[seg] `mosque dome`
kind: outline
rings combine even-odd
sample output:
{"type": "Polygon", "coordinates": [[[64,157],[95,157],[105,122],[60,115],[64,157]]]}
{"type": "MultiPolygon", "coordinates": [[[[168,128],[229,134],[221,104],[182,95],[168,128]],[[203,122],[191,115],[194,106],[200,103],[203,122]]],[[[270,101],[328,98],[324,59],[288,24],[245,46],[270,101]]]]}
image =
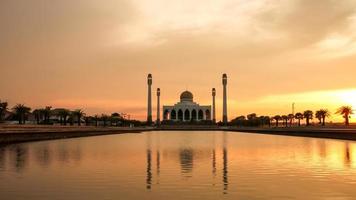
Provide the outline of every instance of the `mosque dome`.
{"type": "Polygon", "coordinates": [[[181,101],[188,101],[192,102],[193,100],[193,94],[189,91],[183,91],[185,92],[181,93],[180,98],[181,101]]]}

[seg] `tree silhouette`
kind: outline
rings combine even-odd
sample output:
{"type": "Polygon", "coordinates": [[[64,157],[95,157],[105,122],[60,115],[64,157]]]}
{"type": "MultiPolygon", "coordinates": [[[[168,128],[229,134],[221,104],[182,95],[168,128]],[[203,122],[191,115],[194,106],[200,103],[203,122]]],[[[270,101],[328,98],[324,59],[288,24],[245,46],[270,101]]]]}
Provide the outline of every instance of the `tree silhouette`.
{"type": "Polygon", "coordinates": [[[67,118],[70,114],[70,111],[67,109],[59,109],[58,114],[60,118],[60,124],[63,125],[67,125],[67,118]]]}
{"type": "Polygon", "coordinates": [[[3,115],[4,117],[6,110],[7,112],[8,107],[7,109],[8,106],[8,103],[6,102],[1,102],[1,99],[0,101],[0,123],[3,119],[3,115]]]}
{"type": "Polygon", "coordinates": [[[37,124],[40,124],[42,116],[42,112],[41,109],[37,109],[33,110],[32,114],[34,115],[36,120],[37,124]]]}
{"type": "Polygon", "coordinates": [[[23,104],[18,104],[13,107],[13,111],[14,111],[18,118],[19,124],[25,124],[27,114],[30,113],[31,109],[31,108],[28,107],[23,104]]]}
{"type": "Polygon", "coordinates": [[[305,110],[303,114],[305,119],[306,119],[306,125],[309,126],[310,124],[310,120],[314,119],[313,118],[313,111],[309,110],[305,110]]]}
{"type": "Polygon", "coordinates": [[[316,117],[319,121],[319,124],[323,123],[322,122],[322,115],[320,111],[321,110],[316,111],[315,116],[315,119],[316,117]]]}
{"type": "Polygon", "coordinates": [[[43,109],[42,110],[44,118],[44,120],[45,124],[49,124],[50,122],[51,111],[52,107],[51,106],[47,106],[43,109]]]}
{"type": "Polygon", "coordinates": [[[353,110],[351,106],[343,106],[339,108],[338,109],[336,113],[337,114],[342,115],[345,120],[345,125],[348,126],[349,124],[349,118],[351,118],[351,115],[354,114],[353,110]]]}
{"type": "Polygon", "coordinates": [[[330,112],[326,109],[319,109],[321,110],[317,111],[317,114],[318,112],[321,118],[321,122],[322,126],[325,126],[325,119],[330,116],[330,112]]]}
{"type": "Polygon", "coordinates": [[[99,115],[95,115],[94,118],[96,128],[98,125],[99,115]]]}
{"type": "Polygon", "coordinates": [[[103,125],[106,126],[107,124],[108,119],[109,121],[109,116],[105,114],[102,114],[101,119],[103,121],[103,125]]]}
{"type": "Polygon", "coordinates": [[[282,115],[282,118],[284,122],[286,128],[288,125],[288,119],[289,119],[287,115],[282,115]]]}
{"type": "Polygon", "coordinates": [[[74,110],[72,113],[74,118],[75,117],[76,117],[78,126],[81,126],[81,121],[82,117],[86,114],[82,111],[84,110],[78,109],[74,110]]]}
{"type": "Polygon", "coordinates": [[[298,120],[298,124],[299,128],[301,125],[300,121],[301,122],[302,119],[303,121],[304,115],[301,113],[299,112],[295,114],[295,118],[298,120]]]}
{"type": "Polygon", "coordinates": [[[289,114],[288,117],[288,119],[290,123],[289,122],[291,128],[292,124],[292,123],[295,117],[294,114],[289,114]]]}
{"type": "Polygon", "coordinates": [[[279,121],[280,120],[282,119],[280,115],[277,115],[272,118],[276,121],[276,127],[278,127],[279,121]]]}

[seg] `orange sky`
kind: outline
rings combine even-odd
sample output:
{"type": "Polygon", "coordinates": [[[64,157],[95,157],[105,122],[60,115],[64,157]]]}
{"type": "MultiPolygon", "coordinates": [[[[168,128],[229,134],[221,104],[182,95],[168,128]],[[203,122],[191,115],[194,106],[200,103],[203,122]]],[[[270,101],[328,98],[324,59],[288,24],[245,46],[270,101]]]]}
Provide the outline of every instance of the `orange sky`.
{"type": "MultiPolygon", "coordinates": [[[[55,107],[83,108],[88,114],[119,112],[126,112],[139,119],[144,119],[146,110],[146,73],[152,73],[154,80],[153,88],[160,87],[162,92],[162,104],[172,104],[178,101],[179,95],[185,89],[192,91],[197,102],[203,104],[211,104],[211,87],[217,87],[218,118],[221,119],[221,73],[228,73],[229,118],[253,112],[263,115],[286,114],[291,113],[291,104],[295,101],[297,110],[327,108],[334,113],[336,108],[341,105],[356,105],[356,11],[356,2],[352,0],[296,0],[284,1],[262,0],[223,0],[217,1],[195,0],[166,1],[162,0],[48,0],[1,0],[0,5],[0,65],[2,77],[0,81],[0,99],[9,101],[11,107],[16,103],[25,103],[34,108],[47,105],[55,107]]],[[[329,120],[341,120],[334,117],[329,120]]]]}

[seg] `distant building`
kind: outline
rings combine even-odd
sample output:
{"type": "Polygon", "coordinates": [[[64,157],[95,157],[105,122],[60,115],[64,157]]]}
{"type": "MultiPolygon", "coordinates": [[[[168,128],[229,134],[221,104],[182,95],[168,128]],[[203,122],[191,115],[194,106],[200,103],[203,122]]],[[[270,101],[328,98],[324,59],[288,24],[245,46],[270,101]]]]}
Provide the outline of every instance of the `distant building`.
{"type": "Polygon", "coordinates": [[[164,105],[163,108],[163,120],[182,121],[193,121],[212,120],[211,117],[211,105],[200,105],[197,103],[193,101],[193,95],[192,93],[188,91],[184,91],[180,96],[180,102],[179,102],[174,105],[170,106],[164,105]]]}

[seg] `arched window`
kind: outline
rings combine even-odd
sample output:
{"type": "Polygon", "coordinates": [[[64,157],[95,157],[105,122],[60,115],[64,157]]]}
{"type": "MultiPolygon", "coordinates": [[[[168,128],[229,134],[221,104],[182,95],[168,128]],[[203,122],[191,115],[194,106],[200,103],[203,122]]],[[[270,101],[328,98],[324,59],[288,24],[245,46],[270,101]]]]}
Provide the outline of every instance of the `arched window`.
{"type": "Polygon", "coordinates": [[[186,121],[190,121],[190,112],[187,108],[184,113],[184,120],[186,121]]]}
{"type": "Polygon", "coordinates": [[[183,121],[183,112],[180,108],[178,111],[178,119],[179,121],[183,121]]]}
{"type": "Polygon", "coordinates": [[[171,111],[171,115],[170,119],[172,120],[176,120],[177,119],[176,112],[177,111],[173,110],[171,111]]]}
{"type": "Polygon", "coordinates": [[[197,112],[194,108],[192,111],[192,120],[197,120],[197,112]]]}
{"type": "Polygon", "coordinates": [[[202,110],[199,110],[198,115],[198,120],[203,120],[203,116],[204,114],[202,110]]]}
{"type": "Polygon", "coordinates": [[[206,110],[205,112],[206,120],[211,120],[211,115],[210,110],[206,110]]]}
{"type": "Polygon", "coordinates": [[[164,120],[168,120],[169,118],[169,113],[170,115],[169,110],[166,109],[164,112],[163,117],[164,120]]]}

